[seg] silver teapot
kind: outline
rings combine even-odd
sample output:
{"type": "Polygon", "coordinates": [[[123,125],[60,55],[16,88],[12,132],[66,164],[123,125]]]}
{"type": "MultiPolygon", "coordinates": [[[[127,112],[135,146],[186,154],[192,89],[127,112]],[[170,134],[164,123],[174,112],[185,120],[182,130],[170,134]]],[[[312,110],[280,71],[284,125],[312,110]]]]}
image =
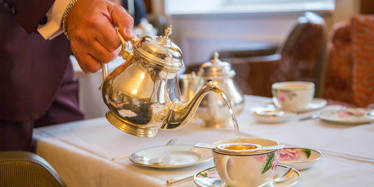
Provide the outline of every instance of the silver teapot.
{"type": "Polygon", "coordinates": [[[172,31],[170,26],[165,32],[165,36],[144,36],[135,41],[127,42],[119,35],[122,43],[122,49],[120,54],[125,62],[114,70],[107,76],[105,64],[103,68],[103,75],[102,96],[105,103],[108,107],[110,111],[106,113],[107,120],[113,125],[124,132],[141,137],[152,137],[156,135],[159,128],[166,129],[171,129],[179,127],[187,123],[192,117],[203,98],[209,91],[220,92],[219,88],[212,82],[208,82],[199,90],[195,96],[188,101],[183,102],[181,96],[177,78],[178,73],[184,66],[181,49],[168,38],[172,31]]]}
{"type": "MultiPolygon", "coordinates": [[[[200,79],[204,80],[200,84],[207,84],[208,82],[212,82],[220,88],[225,95],[229,100],[235,114],[239,114],[243,111],[244,105],[244,98],[241,92],[237,86],[234,82],[233,78],[236,73],[231,67],[230,63],[219,60],[219,55],[216,51],[212,60],[201,65],[195,82],[200,79]]],[[[204,120],[204,126],[206,127],[221,128],[229,126],[232,124],[231,114],[228,109],[225,103],[219,95],[213,93],[209,93],[203,100],[196,114],[196,118],[204,120]]],[[[185,89],[182,93],[188,93],[185,89]]],[[[188,92],[194,92],[193,90],[188,92]]]]}

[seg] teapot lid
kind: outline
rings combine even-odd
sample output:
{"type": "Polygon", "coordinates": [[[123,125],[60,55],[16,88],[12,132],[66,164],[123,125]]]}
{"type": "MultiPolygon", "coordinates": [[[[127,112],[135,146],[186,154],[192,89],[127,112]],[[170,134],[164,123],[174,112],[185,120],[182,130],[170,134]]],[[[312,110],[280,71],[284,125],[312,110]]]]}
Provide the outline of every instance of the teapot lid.
{"type": "Polygon", "coordinates": [[[236,74],[234,70],[231,69],[231,67],[230,63],[222,61],[219,59],[219,55],[218,52],[214,52],[214,56],[212,60],[209,62],[207,62],[202,65],[201,66],[199,70],[198,75],[205,78],[221,78],[232,77],[236,74]]]}
{"type": "Polygon", "coordinates": [[[172,72],[177,72],[181,70],[184,66],[182,53],[179,47],[170,40],[169,37],[172,31],[172,27],[170,25],[165,31],[165,36],[150,37],[152,36],[143,36],[138,43],[134,46],[134,51],[149,62],[149,63],[167,71],[172,72]]]}

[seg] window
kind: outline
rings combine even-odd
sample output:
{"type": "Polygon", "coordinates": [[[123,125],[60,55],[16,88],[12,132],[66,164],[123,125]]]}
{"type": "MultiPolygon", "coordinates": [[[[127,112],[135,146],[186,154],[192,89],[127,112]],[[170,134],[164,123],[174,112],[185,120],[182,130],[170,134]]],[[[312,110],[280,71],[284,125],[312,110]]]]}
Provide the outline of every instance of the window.
{"type": "Polygon", "coordinates": [[[197,1],[185,0],[165,0],[165,6],[166,14],[206,14],[229,13],[242,13],[265,12],[282,12],[305,11],[330,11],[334,10],[335,6],[334,0],[201,0],[197,1]]]}

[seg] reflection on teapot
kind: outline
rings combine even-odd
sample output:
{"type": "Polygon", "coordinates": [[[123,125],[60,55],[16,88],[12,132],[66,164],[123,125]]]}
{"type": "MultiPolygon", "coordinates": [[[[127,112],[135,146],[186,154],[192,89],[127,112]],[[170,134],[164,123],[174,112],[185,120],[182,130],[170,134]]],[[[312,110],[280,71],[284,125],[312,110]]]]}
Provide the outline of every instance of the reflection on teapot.
{"type": "Polygon", "coordinates": [[[181,96],[177,80],[177,74],[184,66],[181,50],[168,38],[171,33],[171,27],[165,31],[165,36],[159,37],[144,36],[138,40],[126,43],[121,38],[122,46],[121,55],[125,61],[122,65],[118,67],[106,77],[105,67],[103,71],[104,80],[102,90],[103,99],[110,111],[106,113],[106,117],[110,123],[119,129],[130,134],[143,137],[152,137],[156,135],[159,128],[168,129],[176,128],[185,124],[190,120],[205,95],[211,91],[219,93],[220,89],[212,82],[207,82],[196,94],[193,98],[187,102],[182,102],[181,96]],[[127,50],[131,47],[132,51],[127,50]]]}
{"type": "Polygon", "coordinates": [[[192,74],[184,74],[180,76],[182,95],[183,101],[186,102],[192,99],[195,95],[198,90],[202,87],[203,83],[204,83],[202,78],[198,76],[197,76],[195,72],[190,73],[192,74]]]}

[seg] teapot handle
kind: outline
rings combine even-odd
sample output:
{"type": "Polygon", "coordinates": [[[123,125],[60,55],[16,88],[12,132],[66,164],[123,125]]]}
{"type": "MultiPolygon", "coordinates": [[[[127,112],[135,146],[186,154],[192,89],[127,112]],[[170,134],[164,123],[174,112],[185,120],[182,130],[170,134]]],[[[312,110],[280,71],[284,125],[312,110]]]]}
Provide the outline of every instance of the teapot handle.
{"type": "Polygon", "coordinates": [[[135,41],[135,40],[128,41],[124,40],[124,39],[121,34],[120,34],[118,30],[117,29],[117,34],[119,38],[122,45],[120,53],[120,55],[126,62],[130,60],[133,56],[133,48],[135,41]]]}
{"type": "MultiPolygon", "coordinates": [[[[130,60],[133,56],[132,47],[133,46],[135,41],[134,40],[128,41],[124,40],[124,39],[117,29],[117,34],[120,40],[121,44],[121,50],[119,54],[126,62],[130,60]]],[[[101,63],[102,73],[102,83],[99,88],[99,90],[102,90],[103,85],[105,80],[107,76],[107,66],[105,63],[101,63]]]]}
{"type": "Polygon", "coordinates": [[[101,63],[102,73],[102,82],[99,88],[99,90],[102,90],[103,85],[106,77],[107,77],[107,65],[105,63],[101,63]]]}

